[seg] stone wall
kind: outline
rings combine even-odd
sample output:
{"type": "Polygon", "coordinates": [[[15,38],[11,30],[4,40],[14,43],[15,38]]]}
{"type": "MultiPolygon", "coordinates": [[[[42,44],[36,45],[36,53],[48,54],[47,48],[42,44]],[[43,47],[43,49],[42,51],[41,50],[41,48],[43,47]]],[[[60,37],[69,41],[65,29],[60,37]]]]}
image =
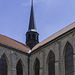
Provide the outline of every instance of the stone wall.
{"type": "MultiPolygon", "coordinates": [[[[68,32],[65,34],[52,41],[45,45],[32,52],[30,55],[29,68],[29,75],[34,75],[34,66],[35,66],[34,64],[36,59],[39,59],[40,63],[40,75],[48,75],[48,57],[51,50],[55,55],[55,75],[65,75],[65,69],[64,56],[66,44],[69,43],[72,45],[73,49],[73,58],[74,62],[73,60],[74,64],[74,75],[75,75],[75,30],[71,30],[73,31],[68,32]]],[[[1,57],[4,53],[7,62],[8,70],[8,75],[17,75],[16,72],[16,66],[19,60],[21,60],[22,65],[23,69],[23,75],[28,75],[28,54],[17,50],[12,49],[2,46],[0,46],[0,59],[1,57]]]]}
{"type": "Polygon", "coordinates": [[[28,56],[27,55],[16,50],[17,51],[15,51],[11,49],[0,46],[0,59],[1,57],[4,53],[7,63],[8,71],[8,75],[17,75],[16,72],[16,66],[19,60],[21,60],[22,65],[23,69],[23,75],[28,75],[28,56]]]}
{"type": "Polygon", "coordinates": [[[38,58],[40,62],[40,75],[48,75],[48,55],[51,50],[55,55],[55,75],[65,75],[65,69],[64,60],[64,56],[65,48],[68,41],[71,45],[72,45],[74,54],[73,53],[74,67],[74,72],[75,70],[75,30],[73,30],[69,32],[58,38],[53,41],[38,49],[31,53],[30,60],[30,75],[34,75],[34,63],[36,58],[38,58]]]}

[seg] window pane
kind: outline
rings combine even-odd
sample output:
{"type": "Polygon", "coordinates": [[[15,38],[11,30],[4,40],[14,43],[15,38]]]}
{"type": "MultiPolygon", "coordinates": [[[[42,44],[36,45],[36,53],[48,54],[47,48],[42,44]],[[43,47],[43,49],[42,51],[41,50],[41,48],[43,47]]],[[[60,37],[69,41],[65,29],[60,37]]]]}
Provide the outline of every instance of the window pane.
{"type": "Polygon", "coordinates": [[[35,75],[39,75],[40,65],[40,63],[38,59],[36,59],[34,65],[34,71],[35,75]]]}
{"type": "Polygon", "coordinates": [[[74,75],[74,71],[73,58],[73,49],[71,45],[69,44],[68,43],[65,53],[65,75],[74,75]]]}
{"type": "Polygon", "coordinates": [[[0,60],[0,75],[7,75],[7,63],[5,58],[4,55],[3,55],[0,60]]]}
{"type": "Polygon", "coordinates": [[[17,72],[17,75],[23,75],[23,70],[21,62],[19,61],[16,68],[17,72]]]}
{"type": "Polygon", "coordinates": [[[55,56],[53,52],[50,52],[48,62],[48,75],[55,75],[55,56]]]}

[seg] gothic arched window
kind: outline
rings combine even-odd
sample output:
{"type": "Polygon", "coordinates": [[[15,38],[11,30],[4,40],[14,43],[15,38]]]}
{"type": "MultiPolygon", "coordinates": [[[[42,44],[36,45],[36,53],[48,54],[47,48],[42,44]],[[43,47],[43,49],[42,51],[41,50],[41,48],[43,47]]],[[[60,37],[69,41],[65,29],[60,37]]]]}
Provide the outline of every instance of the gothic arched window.
{"type": "Polygon", "coordinates": [[[55,56],[53,52],[51,50],[48,56],[48,75],[55,75],[55,56]]]}
{"type": "Polygon", "coordinates": [[[36,58],[34,65],[34,75],[40,75],[40,61],[36,58]]]}
{"type": "Polygon", "coordinates": [[[74,75],[74,70],[73,57],[73,50],[72,46],[68,43],[66,47],[65,54],[65,75],[74,75]]]}
{"type": "Polygon", "coordinates": [[[17,64],[16,69],[17,73],[16,71],[17,75],[23,75],[23,70],[21,61],[19,60],[17,64]]]}
{"type": "Polygon", "coordinates": [[[3,55],[0,60],[0,75],[7,75],[7,63],[5,57],[5,55],[3,55]]]}
{"type": "Polygon", "coordinates": [[[29,33],[27,36],[27,40],[31,39],[31,35],[29,33]]]}
{"type": "Polygon", "coordinates": [[[35,34],[32,35],[33,39],[37,38],[36,37],[35,34]]]}
{"type": "Polygon", "coordinates": [[[37,41],[38,39],[38,34],[36,39],[37,41]]]}

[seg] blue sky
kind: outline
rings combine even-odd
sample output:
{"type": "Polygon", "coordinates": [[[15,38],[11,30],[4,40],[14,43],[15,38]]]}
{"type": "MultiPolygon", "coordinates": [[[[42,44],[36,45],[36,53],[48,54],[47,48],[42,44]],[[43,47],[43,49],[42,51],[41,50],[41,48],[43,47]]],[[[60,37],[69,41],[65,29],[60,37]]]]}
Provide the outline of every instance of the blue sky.
{"type": "MultiPolygon", "coordinates": [[[[34,9],[35,21],[38,33],[41,35],[39,35],[40,41],[41,41],[45,39],[56,32],[70,24],[74,22],[75,22],[75,0],[34,0],[34,9]]],[[[31,6],[31,1],[29,0],[0,0],[0,34],[2,34],[9,37],[14,39],[23,43],[25,43],[25,34],[28,29],[29,23],[30,12],[31,6]]]]}

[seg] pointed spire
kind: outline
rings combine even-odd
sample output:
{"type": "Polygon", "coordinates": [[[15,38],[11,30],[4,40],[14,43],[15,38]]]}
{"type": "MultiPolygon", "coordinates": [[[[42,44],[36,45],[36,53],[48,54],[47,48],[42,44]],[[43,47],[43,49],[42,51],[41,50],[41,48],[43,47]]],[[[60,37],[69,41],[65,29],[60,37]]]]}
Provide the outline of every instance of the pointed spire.
{"type": "Polygon", "coordinates": [[[35,21],[34,20],[34,16],[33,5],[33,0],[32,0],[31,4],[32,2],[31,7],[31,11],[30,18],[29,27],[28,31],[35,30],[36,31],[35,21]]]}
{"type": "Polygon", "coordinates": [[[33,0],[32,0],[31,5],[31,10],[30,17],[29,28],[26,34],[26,46],[27,44],[30,48],[31,49],[37,44],[39,43],[39,38],[38,40],[39,36],[39,35],[37,31],[36,32],[36,28],[34,18],[33,5],[33,0]]]}

